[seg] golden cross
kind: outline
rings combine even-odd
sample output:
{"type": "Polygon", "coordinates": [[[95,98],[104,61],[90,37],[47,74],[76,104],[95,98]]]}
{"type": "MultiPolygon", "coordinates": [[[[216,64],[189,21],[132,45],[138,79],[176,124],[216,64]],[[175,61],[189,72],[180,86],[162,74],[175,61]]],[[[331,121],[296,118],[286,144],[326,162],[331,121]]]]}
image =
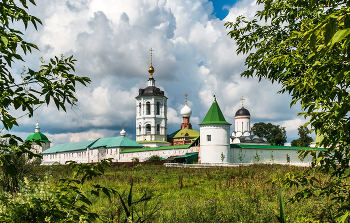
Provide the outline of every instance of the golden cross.
{"type": "Polygon", "coordinates": [[[38,122],[38,113],[37,115],[37,124],[38,122]]]}
{"type": "Polygon", "coordinates": [[[122,128],[124,131],[124,123],[122,123],[122,128]]]}
{"type": "Polygon", "coordinates": [[[187,105],[187,96],[189,95],[185,94],[184,96],[186,97],[185,101],[185,105],[187,105]]]}
{"type": "Polygon", "coordinates": [[[153,48],[151,48],[149,51],[150,51],[151,57],[151,67],[152,65],[152,51],[155,51],[151,49],[153,48]]]}
{"type": "Polygon", "coordinates": [[[242,95],[242,99],[239,100],[242,100],[242,108],[243,106],[243,100],[245,100],[243,97],[242,95]]]}

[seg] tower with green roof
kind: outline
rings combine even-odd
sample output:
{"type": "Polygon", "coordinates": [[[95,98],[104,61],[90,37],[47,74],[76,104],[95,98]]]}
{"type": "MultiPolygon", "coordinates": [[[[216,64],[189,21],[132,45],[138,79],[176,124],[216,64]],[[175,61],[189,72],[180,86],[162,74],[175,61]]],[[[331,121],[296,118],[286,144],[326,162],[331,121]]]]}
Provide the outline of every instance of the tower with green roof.
{"type": "Polygon", "coordinates": [[[230,126],[231,124],[226,121],[214,95],[214,101],[211,106],[204,119],[200,124],[200,155],[201,163],[230,163],[230,126]]]}
{"type": "Polygon", "coordinates": [[[35,142],[32,144],[32,148],[36,153],[40,153],[44,151],[49,148],[50,148],[50,142],[46,136],[40,132],[40,128],[37,120],[35,131],[35,132],[31,134],[27,137],[26,141],[30,141],[35,142]],[[38,140],[39,140],[41,145],[34,143],[38,140]]]}

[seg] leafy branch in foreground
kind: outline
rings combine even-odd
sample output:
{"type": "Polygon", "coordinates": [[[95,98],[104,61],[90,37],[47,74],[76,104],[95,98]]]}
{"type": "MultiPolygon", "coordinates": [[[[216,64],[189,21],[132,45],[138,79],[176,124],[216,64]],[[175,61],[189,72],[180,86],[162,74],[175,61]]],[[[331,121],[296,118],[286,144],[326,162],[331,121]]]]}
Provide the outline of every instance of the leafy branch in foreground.
{"type": "Polygon", "coordinates": [[[311,120],[303,126],[309,125],[325,138],[316,146],[326,148],[324,151],[307,150],[300,151],[300,158],[309,155],[313,157],[312,167],[323,173],[330,174],[330,180],[326,183],[315,187],[313,178],[308,171],[303,174],[294,177],[290,185],[305,185],[306,187],[301,193],[307,198],[314,194],[328,196],[337,207],[336,218],[341,219],[346,219],[350,212],[350,188],[346,181],[350,176],[348,169],[350,160],[349,135],[350,124],[348,113],[350,109],[350,97],[349,93],[350,85],[350,2],[343,0],[324,1],[320,0],[258,0],[256,4],[264,4],[264,9],[256,13],[254,18],[250,21],[242,16],[237,17],[236,23],[228,22],[224,25],[231,30],[228,34],[235,40],[238,47],[237,53],[248,54],[245,63],[247,70],[240,75],[247,77],[257,76],[260,80],[264,78],[268,79],[272,82],[280,83],[282,87],[279,93],[289,93],[292,97],[291,106],[300,102],[303,112],[298,114],[311,120]]]}

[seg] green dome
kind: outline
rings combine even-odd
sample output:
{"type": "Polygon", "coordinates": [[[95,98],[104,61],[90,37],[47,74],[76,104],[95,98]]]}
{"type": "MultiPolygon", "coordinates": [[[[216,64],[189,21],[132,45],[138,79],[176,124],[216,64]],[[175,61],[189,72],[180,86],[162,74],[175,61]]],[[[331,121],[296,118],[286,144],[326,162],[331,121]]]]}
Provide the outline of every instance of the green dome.
{"type": "Polygon", "coordinates": [[[26,141],[30,141],[39,140],[42,142],[50,142],[47,137],[43,134],[39,132],[31,134],[27,137],[26,141]]]}

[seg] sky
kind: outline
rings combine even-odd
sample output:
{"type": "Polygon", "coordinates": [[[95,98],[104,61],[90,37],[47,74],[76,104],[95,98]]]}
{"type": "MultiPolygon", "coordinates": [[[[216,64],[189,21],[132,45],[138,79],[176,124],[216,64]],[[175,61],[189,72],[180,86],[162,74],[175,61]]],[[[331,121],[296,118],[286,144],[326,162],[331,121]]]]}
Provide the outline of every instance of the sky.
{"type": "MultiPolygon", "coordinates": [[[[228,31],[223,25],[228,21],[235,21],[237,16],[243,15],[250,19],[263,7],[250,0],[237,1],[179,0],[135,0],[131,1],[111,0],[54,0],[50,1],[36,0],[37,6],[29,6],[29,13],[40,18],[44,24],[36,30],[31,27],[26,30],[16,23],[15,27],[25,32],[25,40],[37,44],[40,50],[24,57],[26,63],[16,63],[10,71],[19,78],[23,66],[39,70],[41,56],[46,61],[55,56],[73,56],[76,60],[76,75],[89,77],[93,82],[86,87],[77,86],[76,96],[79,100],[76,107],[68,107],[67,112],[57,110],[53,104],[42,106],[37,110],[32,118],[25,116],[18,120],[19,127],[12,128],[11,132],[25,138],[34,131],[37,114],[41,130],[53,144],[90,140],[98,138],[119,136],[123,122],[128,138],[135,139],[136,98],[139,88],[146,88],[149,75],[150,58],[149,49],[153,48],[153,63],[156,86],[164,90],[168,100],[168,134],[180,128],[182,121],[180,111],[185,103],[184,95],[188,94],[188,104],[192,110],[191,122],[194,129],[199,130],[198,124],[202,121],[213,101],[214,94],[228,123],[234,123],[234,115],[241,106],[240,97],[245,97],[244,106],[251,112],[251,125],[258,122],[265,122],[286,127],[288,143],[298,137],[296,129],[307,121],[303,118],[296,115],[301,112],[300,104],[290,107],[291,97],[286,94],[276,94],[282,87],[278,84],[272,84],[266,80],[259,82],[257,78],[244,78],[239,75],[245,70],[244,62],[247,55],[237,55],[235,42],[227,35],[228,31]]],[[[23,113],[11,110],[12,114],[19,118],[23,113]]],[[[230,129],[234,132],[234,124],[230,129]]]]}

